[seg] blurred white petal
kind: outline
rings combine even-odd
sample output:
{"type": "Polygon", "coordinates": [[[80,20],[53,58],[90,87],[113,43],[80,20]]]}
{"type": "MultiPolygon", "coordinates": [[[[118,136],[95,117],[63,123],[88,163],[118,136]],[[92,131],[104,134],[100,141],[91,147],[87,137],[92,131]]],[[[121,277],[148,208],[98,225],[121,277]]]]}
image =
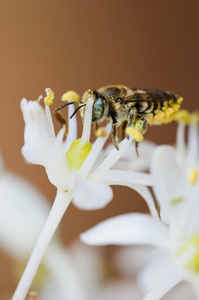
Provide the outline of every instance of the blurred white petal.
{"type": "Polygon", "coordinates": [[[151,165],[151,170],[155,185],[154,186],[154,191],[157,199],[160,205],[168,205],[172,199],[180,198],[184,199],[188,191],[188,185],[186,183],[179,166],[176,160],[174,150],[169,146],[159,146],[154,152],[151,165]]]}
{"type": "Polygon", "coordinates": [[[157,246],[165,246],[168,241],[168,233],[167,228],[164,224],[157,220],[147,215],[137,213],[133,214],[129,213],[124,215],[117,216],[102,222],[85,232],[81,234],[81,240],[86,243],[92,245],[105,245],[109,244],[126,245],[132,245],[139,244],[157,246]]]}
{"type": "Polygon", "coordinates": [[[49,212],[49,207],[44,197],[26,181],[8,172],[4,172],[0,177],[0,190],[1,194],[0,201],[1,205],[0,216],[0,245],[13,256],[22,259],[27,258],[30,254],[44,224],[49,212]]]}
{"type": "Polygon", "coordinates": [[[74,192],[73,203],[78,207],[82,209],[92,210],[93,209],[99,209],[105,206],[111,201],[113,197],[113,193],[111,188],[108,185],[101,183],[89,181],[78,175],[78,172],[75,177],[76,177],[75,188],[74,192]]]}
{"type": "Polygon", "coordinates": [[[128,171],[118,170],[110,169],[112,170],[108,170],[103,173],[103,181],[111,185],[125,185],[133,183],[136,184],[140,184],[150,186],[153,184],[153,179],[151,175],[149,174],[138,172],[128,171]]]}

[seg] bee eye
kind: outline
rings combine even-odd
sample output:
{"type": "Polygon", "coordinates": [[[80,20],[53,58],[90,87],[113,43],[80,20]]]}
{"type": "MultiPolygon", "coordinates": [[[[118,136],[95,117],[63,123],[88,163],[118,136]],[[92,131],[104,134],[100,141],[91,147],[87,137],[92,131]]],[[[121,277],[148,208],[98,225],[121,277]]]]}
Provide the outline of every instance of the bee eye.
{"type": "Polygon", "coordinates": [[[102,118],[104,111],[105,104],[103,99],[102,98],[98,98],[94,103],[93,108],[93,121],[96,121],[102,118]]]}

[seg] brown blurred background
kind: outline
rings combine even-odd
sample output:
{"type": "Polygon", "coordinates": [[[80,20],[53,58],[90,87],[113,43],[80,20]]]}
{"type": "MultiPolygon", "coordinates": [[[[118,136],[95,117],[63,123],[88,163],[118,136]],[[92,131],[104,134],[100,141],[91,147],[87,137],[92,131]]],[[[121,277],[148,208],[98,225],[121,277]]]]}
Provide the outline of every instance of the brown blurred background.
{"type": "MultiPolygon", "coordinates": [[[[124,84],[130,87],[156,88],[170,90],[184,97],[183,107],[191,110],[198,109],[199,29],[199,0],[126,0],[120,1],[116,0],[52,1],[10,0],[12,1],[0,1],[0,74],[1,90],[0,147],[7,169],[11,170],[33,182],[47,197],[52,205],[56,191],[54,187],[49,183],[43,167],[26,164],[21,154],[24,125],[20,108],[20,101],[24,96],[28,99],[37,99],[40,94],[45,94],[44,89],[48,87],[52,88],[56,96],[56,102],[53,108],[60,106],[60,98],[63,93],[70,89],[74,90],[81,94],[89,88],[93,89],[109,84],[124,84]]],[[[99,211],[82,211],[70,206],[61,223],[61,235],[65,244],[87,228],[110,216],[129,211],[146,211],[146,206],[143,200],[133,191],[123,187],[115,187],[114,192],[114,200],[105,208],[99,211]],[[124,196],[120,199],[121,192],[124,196]]],[[[176,123],[165,126],[149,128],[145,137],[159,144],[175,143],[176,123]]],[[[7,282],[4,276],[0,282],[0,290],[5,289],[7,282]]],[[[5,253],[2,252],[1,267],[3,271],[3,261],[6,269],[5,253]]]]}

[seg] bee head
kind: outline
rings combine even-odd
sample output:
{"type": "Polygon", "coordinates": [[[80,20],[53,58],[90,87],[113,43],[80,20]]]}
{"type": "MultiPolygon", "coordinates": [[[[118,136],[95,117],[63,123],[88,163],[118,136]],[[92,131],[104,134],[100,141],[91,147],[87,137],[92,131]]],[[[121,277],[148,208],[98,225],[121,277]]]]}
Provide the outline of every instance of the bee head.
{"type": "MultiPolygon", "coordinates": [[[[96,91],[92,91],[88,90],[88,92],[87,90],[83,96],[83,102],[86,103],[88,98],[90,97],[94,100],[93,107],[92,118],[92,122],[96,122],[102,120],[105,114],[106,102],[106,100],[103,95],[102,95],[96,91]]],[[[84,116],[84,111],[83,114],[84,116]]]]}
{"type": "Polygon", "coordinates": [[[98,121],[102,119],[104,115],[106,105],[106,101],[104,97],[105,96],[103,96],[99,93],[95,91],[93,93],[95,98],[93,106],[93,110],[92,121],[98,121]]]}

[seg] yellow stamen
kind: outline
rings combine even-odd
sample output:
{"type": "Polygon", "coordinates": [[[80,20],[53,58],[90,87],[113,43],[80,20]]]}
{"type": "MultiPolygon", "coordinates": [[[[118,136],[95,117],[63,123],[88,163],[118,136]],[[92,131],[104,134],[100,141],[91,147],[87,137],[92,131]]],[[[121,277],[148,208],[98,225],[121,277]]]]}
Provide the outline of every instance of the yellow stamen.
{"type": "Polygon", "coordinates": [[[136,142],[141,142],[143,140],[143,136],[139,131],[132,127],[127,127],[126,130],[126,134],[133,137],[136,142]]]}
{"type": "Polygon", "coordinates": [[[198,111],[194,111],[196,112],[191,113],[190,118],[190,124],[197,125],[199,122],[199,112],[198,111]]]}
{"type": "Polygon", "coordinates": [[[181,110],[176,114],[175,119],[177,122],[181,122],[187,124],[189,123],[190,117],[190,113],[186,110],[181,110]]]}
{"type": "Polygon", "coordinates": [[[80,97],[76,92],[72,91],[67,91],[69,92],[64,93],[62,96],[61,100],[64,101],[70,101],[75,102],[80,101],[80,97]]]}
{"type": "Polygon", "coordinates": [[[96,137],[103,137],[103,138],[107,137],[107,133],[104,127],[99,127],[96,131],[95,133],[96,137]]]}
{"type": "Polygon", "coordinates": [[[180,248],[177,254],[178,255],[180,255],[186,250],[190,247],[195,246],[197,251],[196,250],[196,254],[193,257],[189,262],[186,267],[189,269],[191,269],[194,273],[198,273],[199,271],[199,233],[192,238],[184,245],[180,248]]]}
{"type": "Polygon", "coordinates": [[[71,146],[67,152],[66,155],[70,168],[76,170],[77,172],[80,168],[82,164],[92,148],[91,144],[88,142],[82,141],[82,139],[76,139],[71,145],[71,146]]]}
{"type": "Polygon", "coordinates": [[[177,204],[183,202],[183,198],[176,198],[172,200],[171,199],[170,204],[171,206],[175,206],[177,204]]]}
{"type": "Polygon", "coordinates": [[[189,184],[194,185],[196,182],[198,178],[198,172],[196,168],[191,168],[191,170],[189,172],[188,176],[188,180],[189,184]]]}
{"type": "Polygon", "coordinates": [[[45,90],[46,94],[46,98],[45,96],[44,101],[47,105],[51,105],[53,103],[54,97],[54,93],[50,88],[46,88],[45,90]]]}
{"type": "Polygon", "coordinates": [[[198,273],[199,271],[199,253],[198,251],[188,264],[187,267],[187,268],[192,270],[194,273],[198,273]]]}

